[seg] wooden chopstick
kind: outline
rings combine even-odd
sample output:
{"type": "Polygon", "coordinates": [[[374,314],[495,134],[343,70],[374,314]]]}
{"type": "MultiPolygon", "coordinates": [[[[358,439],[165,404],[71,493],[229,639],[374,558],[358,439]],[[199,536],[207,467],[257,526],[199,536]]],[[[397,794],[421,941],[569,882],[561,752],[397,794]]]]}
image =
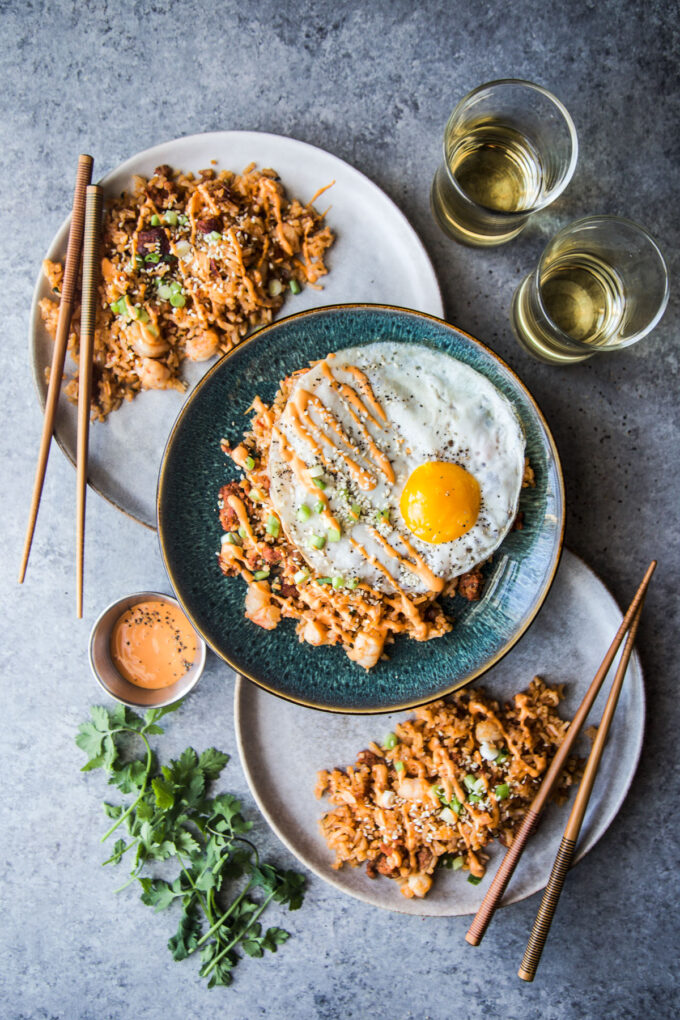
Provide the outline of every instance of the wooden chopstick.
{"type": "Polygon", "coordinates": [[[582,701],[530,807],[510,847],[505,854],[481,905],[466,934],[466,941],[473,946],[479,945],[496,910],[530,836],[534,829],[608,672],[624,637],[629,629],[645,594],[657,562],[652,561],[592,682],[582,701]]]}
{"type": "Polygon", "coordinates": [[[44,413],[43,427],[24,548],[18,581],[24,583],[42,492],[60,391],[80,261],[85,213],[85,191],[92,177],[93,159],[89,154],[79,155],[70,228],[54,346],[44,413]]]}
{"type": "Polygon", "coordinates": [[[587,763],[553,866],[518,973],[522,980],[530,982],[534,979],[567,873],[571,865],[577,842],[609,730],[617,705],[624,678],[626,673],[641,615],[643,599],[633,620],[587,763]]]}
{"type": "Polygon", "coordinates": [[[97,185],[89,185],[86,190],[86,199],[83,256],[81,317],[80,326],[80,354],[78,388],[77,481],[77,617],[82,619],[85,517],[89,428],[91,408],[92,368],[99,274],[101,220],[103,196],[102,188],[97,185]]]}

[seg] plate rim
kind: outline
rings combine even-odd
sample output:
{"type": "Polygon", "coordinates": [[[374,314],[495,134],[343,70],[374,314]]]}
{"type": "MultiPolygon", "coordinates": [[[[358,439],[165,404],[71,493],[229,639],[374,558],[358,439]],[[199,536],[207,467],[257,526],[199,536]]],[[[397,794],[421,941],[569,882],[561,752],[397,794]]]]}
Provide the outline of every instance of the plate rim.
{"type": "Polygon", "coordinates": [[[510,374],[531,404],[546,434],[555,465],[562,513],[558,544],[553,565],[543,585],[532,613],[513,637],[492,659],[468,677],[443,690],[439,696],[443,697],[458,690],[479,678],[504,658],[527,632],[538,615],[553,584],[562,558],[566,524],[566,497],[562,465],[552,432],[537,402],[517,373],[495,352],[467,332],[439,317],[398,306],[374,303],[350,303],[324,306],[320,308],[297,312],[271,323],[252,334],[212,365],[196,385],[182,406],[168,436],[160,464],[156,494],[157,535],[164,566],[174,593],[192,624],[213,652],[235,672],[256,684],[268,693],[304,707],[338,714],[371,715],[412,709],[428,703],[432,698],[419,698],[414,701],[377,708],[352,708],[321,705],[277,691],[230,659],[225,653],[217,648],[197,622],[179,592],[165,547],[162,528],[161,496],[169,450],[176,434],[194,400],[208,381],[230,358],[250,344],[265,338],[268,331],[284,323],[325,312],[366,309],[406,313],[430,320],[441,326],[452,329],[486,352],[510,374]]]}
{"type": "MultiPolygon", "coordinates": [[[[116,175],[123,172],[134,175],[133,166],[142,159],[153,158],[153,153],[176,143],[189,143],[199,140],[205,142],[212,137],[222,139],[248,135],[277,142],[282,140],[312,151],[322,153],[360,177],[372,189],[391,205],[394,212],[408,229],[416,246],[430,267],[442,317],[445,312],[442,290],[433,262],[422,240],[408,218],[393,199],[369,177],[350,163],[326,149],[294,137],[265,131],[232,129],[228,130],[200,132],[179,136],[149,147],[134,154],[110,170],[96,182],[105,189],[116,175]]],[[[44,383],[36,354],[35,338],[42,322],[39,310],[39,302],[42,298],[41,291],[44,280],[41,266],[45,260],[54,257],[55,249],[64,248],[72,216],[70,212],[55,232],[40,261],[40,267],[33,288],[28,327],[28,343],[31,365],[31,372],[40,407],[44,413],[47,393],[42,391],[44,383]]],[[[88,477],[87,484],[91,490],[119,511],[151,532],[157,531],[157,524],[150,524],[125,507],[116,499],[105,492],[88,477]]],[[[55,428],[53,437],[66,459],[75,469],[76,461],[65,441],[55,428]]],[[[60,404],[63,399],[63,393],[59,392],[60,404]]]]}
{"type": "MultiPolygon", "coordinates": [[[[332,874],[326,874],[299,854],[273,818],[261,799],[247,761],[244,736],[240,722],[243,693],[250,681],[237,672],[233,700],[234,729],[240,762],[250,792],[260,812],[275,835],[300,863],[322,881],[350,898],[392,913],[408,916],[436,918],[472,916],[474,912],[462,913],[416,913],[390,903],[381,902],[362,891],[350,890],[332,874]]],[[[647,714],[645,680],[638,650],[634,645],[631,659],[639,673],[641,697],[641,710],[638,734],[628,778],[615,800],[603,829],[595,838],[587,839],[577,847],[572,866],[576,866],[597,844],[607,832],[620,812],[629,792],[638,769],[645,735],[647,714]]],[[[569,549],[564,550],[600,584],[618,614],[624,618],[618,602],[596,572],[581,556],[569,549]]],[[[506,907],[524,900],[544,889],[550,876],[546,876],[545,883],[519,895],[505,894],[500,903],[500,907],[506,907]]]]}

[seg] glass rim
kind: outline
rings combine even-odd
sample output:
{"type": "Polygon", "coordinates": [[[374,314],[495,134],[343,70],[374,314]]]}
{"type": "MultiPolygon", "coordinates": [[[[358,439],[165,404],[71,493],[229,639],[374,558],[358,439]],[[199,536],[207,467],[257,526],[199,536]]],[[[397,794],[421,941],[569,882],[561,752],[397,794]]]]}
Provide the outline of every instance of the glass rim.
{"type": "Polygon", "coordinates": [[[612,214],[591,214],[568,223],[550,238],[542,251],[535,269],[529,275],[535,285],[535,296],[542,313],[560,338],[583,350],[588,350],[594,354],[612,349],[605,346],[601,348],[593,347],[572,337],[559,327],[547,311],[543,299],[540,283],[540,276],[549,249],[559,237],[593,222],[606,221],[622,224],[644,238],[656,255],[660,266],[664,286],[662,296],[656,313],[646,326],[615,346],[617,350],[627,347],[643,338],[656,327],[667,308],[670,292],[670,279],[667,263],[658,245],[647,229],[631,219],[612,214]]]}
{"type": "Polygon", "coordinates": [[[464,95],[455,106],[447,119],[442,146],[445,167],[448,179],[457,192],[473,207],[480,210],[487,209],[473,200],[460,187],[449,169],[446,148],[446,140],[449,125],[460,108],[472,98],[483,91],[496,86],[520,86],[541,94],[551,102],[560,112],[567,128],[571,143],[571,155],[569,163],[561,182],[544,201],[538,203],[530,209],[507,213],[500,211],[494,214],[503,217],[526,217],[544,208],[561,196],[573,177],[578,159],[578,138],[573,120],[565,106],[550,90],[538,84],[525,79],[513,78],[501,78],[482,83],[464,95]]]}

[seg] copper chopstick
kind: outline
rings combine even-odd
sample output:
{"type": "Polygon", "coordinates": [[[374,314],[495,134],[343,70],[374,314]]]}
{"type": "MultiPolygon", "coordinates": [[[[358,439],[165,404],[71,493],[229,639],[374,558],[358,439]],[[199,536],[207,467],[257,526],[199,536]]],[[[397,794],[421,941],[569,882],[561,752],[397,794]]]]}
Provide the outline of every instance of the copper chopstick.
{"type": "Polygon", "coordinates": [[[650,564],[638,589],[606,654],[571,723],[563,741],[555,755],[539,789],[510,847],[505,854],[479,909],[466,933],[466,941],[473,946],[479,945],[497,908],[529,838],[534,829],[583,725],[622,642],[631,625],[647,589],[656,565],[655,559],[650,564]]]}
{"type": "Polygon", "coordinates": [[[528,942],[518,974],[522,980],[530,982],[534,979],[567,873],[571,865],[583,821],[609,730],[616,708],[631,654],[642,610],[642,600],[632,623],[586,766],[553,866],[528,942]]]}
{"type": "Polygon", "coordinates": [[[78,380],[77,485],[77,588],[76,598],[78,618],[82,618],[85,518],[88,450],[92,378],[92,368],[99,273],[101,219],[103,196],[102,188],[97,185],[89,185],[86,191],[85,225],[84,229],[79,374],[78,380]]]}
{"type": "Polygon", "coordinates": [[[27,568],[41,497],[61,386],[80,260],[85,212],[85,191],[92,177],[93,159],[89,154],[79,155],[71,220],[54,346],[44,413],[42,433],[23,554],[18,581],[23,584],[27,568]]]}

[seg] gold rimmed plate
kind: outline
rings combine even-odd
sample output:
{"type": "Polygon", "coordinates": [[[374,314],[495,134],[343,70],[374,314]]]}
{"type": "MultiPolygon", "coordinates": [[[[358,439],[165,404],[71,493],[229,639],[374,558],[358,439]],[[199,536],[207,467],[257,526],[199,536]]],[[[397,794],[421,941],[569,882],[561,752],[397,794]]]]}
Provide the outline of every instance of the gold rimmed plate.
{"type": "Polygon", "coordinates": [[[206,641],[229,665],[270,692],[307,706],[338,712],[382,712],[425,703],[482,675],[517,642],[536,616],[554,578],[562,546],[564,522],[564,491],[559,459],[551,434],[534,400],[516,375],[490,349],[441,319],[397,307],[352,304],[336,306],[293,315],[262,330],[214,366],[187,400],[171,433],[161,467],[158,490],[158,531],[165,565],[180,603],[206,641]],[[381,661],[368,673],[348,658],[340,647],[313,648],[298,641],[293,620],[284,620],[274,631],[264,631],[244,618],[245,584],[239,579],[224,579],[216,560],[222,534],[217,505],[219,488],[238,474],[219,447],[222,437],[236,444],[248,423],[246,413],[256,394],[270,402],[282,378],[331,352],[378,339],[425,344],[450,355],[484,374],[511,402],[525,432],[527,453],[536,476],[536,487],[522,490],[520,508],[524,516],[524,530],[510,532],[488,567],[483,598],[474,604],[457,597],[448,606],[455,620],[452,632],[424,643],[402,637],[389,647],[389,661],[381,661]]]}

